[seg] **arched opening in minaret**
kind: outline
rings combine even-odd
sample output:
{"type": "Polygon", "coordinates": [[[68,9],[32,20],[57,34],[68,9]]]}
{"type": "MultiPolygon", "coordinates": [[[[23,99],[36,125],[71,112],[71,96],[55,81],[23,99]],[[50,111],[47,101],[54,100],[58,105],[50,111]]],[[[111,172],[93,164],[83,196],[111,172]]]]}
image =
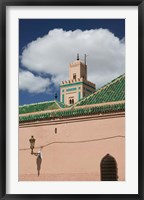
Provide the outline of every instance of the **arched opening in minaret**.
{"type": "Polygon", "coordinates": [[[69,104],[74,104],[74,98],[70,98],[69,100],[69,104]]]}
{"type": "Polygon", "coordinates": [[[73,79],[76,80],[76,73],[73,74],[73,79]]]}

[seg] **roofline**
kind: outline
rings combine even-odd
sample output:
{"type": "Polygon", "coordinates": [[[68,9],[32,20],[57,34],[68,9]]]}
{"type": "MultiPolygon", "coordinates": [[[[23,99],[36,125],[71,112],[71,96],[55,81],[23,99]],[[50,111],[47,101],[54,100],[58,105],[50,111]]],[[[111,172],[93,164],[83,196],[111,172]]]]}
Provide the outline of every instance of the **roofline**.
{"type": "Polygon", "coordinates": [[[67,122],[70,123],[86,121],[96,120],[97,118],[97,120],[102,119],[108,119],[112,118],[125,117],[125,111],[120,111],[122,112],[117,112],[101,114],[97,114],[81,116],[72,117],[59,119],[57,118],[53,120],[49,120],[47,119],[40,121],[28,121],[19,123],[19,128],[24,128],[34,126],[34,127],[39,126],[48,125],[52,125],[67,123],[67,122]]]}
{"type": "Polygon", "coordinates": [[[72,106],[74,107],[81,102],[87,99],[91,96],[98,93],[99,92],[112,84],[116,82],[120,79],[125,76],[125,73],[123,74],[118,77],[114,79],[110,82],[100,88],[96,91],[86,97],[85,97],[81,99],[72,106]]]}
{"type": "Polygon", "coordinates": [[[114,103],[116,104],[112,104],[102,105],[98,106],[88,107],[84,109],[80,107],[73,110],[69,109],[65,110],[56,110],[56,112],[49,112],[41,113],[43,112],[37,113],[35,113],[23,116],[19,116],[19,122],[22,123],[30,121],[38,121],[49,120],[65,118],[69,118],[74,117],[74,118],[78,116],[84,116],[98,114],[112,113],[115,112],[125,111],[125,103],[114,103]]]}
{"type": "Polygon", "coordinates": [[[83,108],[81,109],[85,108],[89,108],[102,106],[109,105],[115,105],[125,103],[125,100],[121,100],[123,101],[110,102],[106,102],[97,104],[92,104],[88,105],[78,106],[74,108],[75,107],[67,107],[58,109],[48,110],[39,111],[35,112],[27,113],[19,114],[19,116],[26,116],[40,114],[55,112],[66,111],[74,109],[76,110],[77,109],[83,108]]]}
{"type": "Polygon", "coordinates": [[[34,105],[42,104],[51,102],[55,102],[55,100],[50,100],[52,101],[47,101],[35,103],[29,104],[19,105],[19,107],[29,106],[34,105]]]}

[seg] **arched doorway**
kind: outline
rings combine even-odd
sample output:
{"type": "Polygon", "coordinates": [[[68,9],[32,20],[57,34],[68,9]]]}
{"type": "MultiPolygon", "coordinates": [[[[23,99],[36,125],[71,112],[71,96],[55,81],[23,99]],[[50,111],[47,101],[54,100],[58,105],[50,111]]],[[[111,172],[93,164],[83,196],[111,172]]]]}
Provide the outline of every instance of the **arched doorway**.
{"type": "Polygon", "coordinates": [[[106,157],[105,155],[101,161],[100,167],[101,173],[101,181],[117,181],[118,179],[118,174],[117,163],[114,157],[113,157],[109,154],[106,155],[106,157]]]}

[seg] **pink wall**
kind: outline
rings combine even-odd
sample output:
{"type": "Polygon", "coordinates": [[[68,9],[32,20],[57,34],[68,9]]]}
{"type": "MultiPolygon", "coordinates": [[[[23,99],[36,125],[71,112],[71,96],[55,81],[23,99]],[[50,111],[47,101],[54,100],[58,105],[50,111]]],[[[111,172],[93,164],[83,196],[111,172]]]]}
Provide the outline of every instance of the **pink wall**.
{"type": "Polygon", "coordinates": [[[118,174],[120,182],[125,180],[125,137],[124,139],[125,131],[125,120],[124,113],[120,113],[122,114],[117,114],[101,116],[91,116],[74,119],[57,120],[33,123],[24,124],[20,124],[19,133],[19,180],[79,180],[77,181],[86,180],[100,180],[100,163],[102,158],[108,153],[112,155],[116,159],[118,167],[118,174]],[[42,149],[42,155],[43,157],[41,165],[40,176],[37,175],[36,156],[30,154],[29,143],[29,139],[33,135],[36,140],[36,147],[34,151],[38,152],[40,146],[44,146],[42,149]],[[96,140],[94,141],[85,142],[88,140],[96,140]],[[55,128],[57,128],[57,133],[55,133],[55,128]],[[46,145],[50,143],[53,144],[46,145]]]}

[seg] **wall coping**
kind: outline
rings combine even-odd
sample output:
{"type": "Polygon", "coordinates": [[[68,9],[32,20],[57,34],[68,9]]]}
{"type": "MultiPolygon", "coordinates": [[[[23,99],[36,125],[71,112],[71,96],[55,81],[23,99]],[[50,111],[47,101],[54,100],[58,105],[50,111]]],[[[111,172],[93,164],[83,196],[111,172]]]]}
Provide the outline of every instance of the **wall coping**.
{"type": "Polygon", "coordinates": [[[113,118],[125,117],[125,112],[117,112],[113,113],[101,114],[96,114],[84,116],[78,116],[66,118],[61,119],[59,118],[48,120],[50,119],[38,121],[26,122],[24,122],[19,124],[19,128],[34,127],[38,126],[51,125],[61,124],[68,123],[72,123],[86,121],[97,120],[113,118]]]}

